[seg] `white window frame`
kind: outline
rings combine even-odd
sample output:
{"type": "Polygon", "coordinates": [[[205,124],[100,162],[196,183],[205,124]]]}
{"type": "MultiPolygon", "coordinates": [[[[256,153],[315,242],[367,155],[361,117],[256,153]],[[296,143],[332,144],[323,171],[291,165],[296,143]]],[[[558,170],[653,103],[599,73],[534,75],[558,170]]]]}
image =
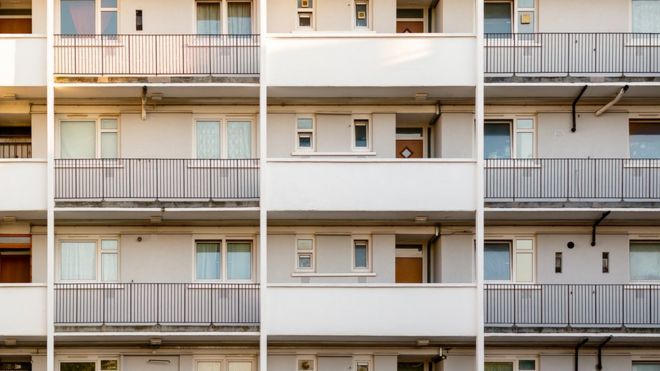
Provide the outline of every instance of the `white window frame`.
{"type": "Polygon", "coordinates": [[[315,141],[316,143],[316,124],[315,115],[311,114],[307,115],[297,115],[295,125],[296,125],[295,136],[295,147],[296,151],[301,152],[315,152],[316,148],[315,141]],[[299,147],[299,139],[301,134],[307,134],[311,135],[311,147],[299,147]],[[298,126],[298,119],[311,119],[312,123],[312,129],[300,129],[298,126]]]}
{"type": "Polygon", "coordinates": [[[536,282],[537,267],[536,256],[537,256],[536,249],[537,243],[534,235],[519,235],[491,236],[487,235],[483,244],[492,243],[509,243],[510,258],[510,278],[507,280],[486,280],[487,283],[513,283],[532,284],[536,282]],[[517,272],[519,255],[531,255],[532,261],[532,281],[518,281],[517,272]],[[518,249],[518,241],[527,241],[528,239],[532,244],[532,249],[528,250],[518,249]]]}
{"type": "Polygon", "coordinates": [[[295,1],[296,10],[295,25],[294,29],[300,31],[310,31],[315,30],[315,24],[316,26],[315,17],[315,8],[317,0],[312,0],[312,6],[307,8],[303,7],[298,7],[298,0],[292,0],[295,1]],[[300,17],[302,13],[309,14],[310,20],[310,26],[300,26],[300,17]]]}
{"type": "Polygon", "coordinates": [[[77,356],[70,357],[63,357],[57,360],[57,371],[61,371],[61,365],[64,363],[95,363],[95,371],[101,371],[101,361],[117,361],[117,371],[121,371],[121,364],[120,357],[116,356],[107,356],[109,357],[101,356],[85,356],[84,358],[77,356]]]}
{"type": "MultiPolygon", "coordinates": [[[[627,148],[628,152],[628,159],[633,161],[641,159],[639,158],[633,158],[631,151],[631,141],[630,128],[631,124],[639,124],[644,125],[648,124],[653,125],[658,125],[660,128],[660,119],[646,119],[632,118],[628,118],[628,128],[627,132],[628,136],[628,144],[627,148]]],[[[660,161],[660,159],[657,160],[660,161]]]]}
{"type": "Polygon", "coordinates": [[[103,115],[97,115],[84,118],[77,117],[69,119],[65,117],[57,119],[57,130],[56,151],[58,158],[62,158],[61,151],[61,126],[62,122],[95,122],[95,157],[90,159],[102,159],[101,136],[102,133],[116,133],[117,141],[117,149],[116,147],[117,158],[121,158],[121,122],[119,116],[103,115]],[[101,129],[101,120],[115,120],[117,124],[115,129],[101,129]]]}
{"type": "Polygon", "coordinates": [[[192,278],[193,282],[206,283],[221,283],[225,282],[230,283],[254,283],[256,278],[255,241],[253,237],[235,236],[203,236],[194,236],[192,250],[193,277],[192,278]],[[210,243],[220,243],[221,252],[221,277],[218,279],[197,279],[197,244],[205,242],[210,243]],[[244,280],[228,279],[228,271],[227,267],[228,261],[228,243],[233,243],[231,242],[244,243],[249,242],[251,246],[251,266],[250,279],[244,280]]]}
{"type": "Polygon", "coordinates": [[[300,355],[296,357],[296,360],[295,371],[317,371],[317,357],[314,355],[300,355]],[[299,365],[300,361],[311,361],[313,366],[312,365],[312,369],[308,370],[304,370],[300,368],[299,369],[299,365]]]}
{"type": "Polygon", "coordinates": [[[370,356],[354,356],[353,359],[353,370],[357,371],[358,369],[358,365],[361,364],[367,364],[368,366],[368,371],[374,371],[373,364],[373,358],[370,356]]]}
{"type": "Polygon", "coordinates": [[[193,119],[192,148],[192,158],[197,160],[197,126],[198,122],[204,122],[215,121],[219,123],[220,127],[220,159],[228,159],[228,137],[227,133],[228,123],[231,121],[249,121],[251,126],[250,134],[251,145],[250,158],[255,158],[257,153],[256,122],[254,117],[242,115],[196,115],[193,119]]]}
{"type": "Polygon", "coordinates": [[[372,245],[370,236],[364,235],[354,235],[351,239],[351,264],[352,272],[371,272],[372,268],[372,245]],[[360,242],[366,242],[367,252],[367,267],[356,267],[355,256],[355,252],[356,244],[360,242]]]}
{"type": "Polygon", "coordinates": [[[57,239],[56,270],[57,282],[66,283],[112,283],[121,282],[121,247],[120,241],[121,239],[119,235],[102,235],[98,236],[87,237],[73,236],[62,236],[57,239]],[[93,242],[96,246],[96,269],[95,274],[96,276],[94,280],[62,280],[61,277],[62,251],[62,243],[66,243],[68,242],[74,243],[85,242],[93,242]],[[102,254],[113,254],[117,256],[117,281],[103,281],[102,262],[102,254]],[[117,240],[117,252],[103,251],[101,245],[103,240],[117,240]]]}
{"type": "Polygon", "coordinates": [[[372,144],[372,120],[370,115],[353,115],[351,122],[351,148],[353,152],[371,152],[372,144]],[[367,121],[367,147],[356,147],[356,137],[355,133],[356,125],[356,121],[367,121]]]}
{"type": "Polygon", "coordinates": [[[220,21],[220,35],[229,35],[229,24],[228,20],[229,16],[228,11],[228,2],[247,3],[251,3],[251,27],[252,33],[255,33],[256,26],[255,19],[256,14],[255,11],[255,5],[253,1],[249,0],[193,0],[193,25],[194,29],[192,33],[197,34],[198,31],[197,26],[197,3],[216,3],[220,5],[220,13],[219,17],[220,21]]]}
{"type": "Polygon", "coordinates": [[[512,363],[513,367],[513,371],[520,371],[519,366],[519,362],[522,361],[533,360],[535,363],[535,370],[529,370],[532,371],[540,371],[539,364],[539,360],[537,356],[514,356],[506,357],[494,357],[492,358],[488,357],[485,359],[485,363],[497,362],[498,363],[512,363]]]}
{"type": "Polygon", "coordinates": [[[538,0],[534,0],[534,8],[518,8],[518,0],[485,0],[485,3],[507,3],[511,4],[511,9],[512,33],[519,33],[519,21],[520,13],[531,12],[533,13],[534,33],[538,33],[538,6],[538,0]]]}
{"type": "MultiPolygon", "coordinates": [[[[535,116],[527,115],[496,115],[488,116],[485,117],[484,127],[490,123],[509,123],[509,132],[511,144],[510,145],[510,159],[518,159],[517,154],[518,145],[517,134],[520,133],[532,133],[532,145],[533,147],[531,160],[537,157],[537,143],[538,139],[537,130],[537,121],[535,116]],[[518,120],[532,120],[532,129],[518,129],[517,124],[518,120]]],[[[507,160],[505,159],[497,159],[500,160],[507,160]]]]}
{"type": "Polygon", "coordinates": [[[294,264],[295,272],[312,273],[316,271],[316,243],[315,236],[311,235],[297,235],[295,239],[295,245],[294,247],[295,251],[294,258],[295,259],[294,264]],[[311,268],[301,268],[299,265],[299,255],[311,255],[311,268]],[[311,240],[312,244],[312,249],[309,251],[298,251],[298,240],[311,240]]]}
{"type": "Polygon", "coordinates": [[[353,29],[357,31],[367,31],[372,29],[372,0],[353,0],[351,4],[352,4],[352,15],[353,29]],[[361,27],[357,25],[357,7],[358,3],[359,5],[365,4],[367,10],[366,14],[367,26],[365,27],[361,27]]]}

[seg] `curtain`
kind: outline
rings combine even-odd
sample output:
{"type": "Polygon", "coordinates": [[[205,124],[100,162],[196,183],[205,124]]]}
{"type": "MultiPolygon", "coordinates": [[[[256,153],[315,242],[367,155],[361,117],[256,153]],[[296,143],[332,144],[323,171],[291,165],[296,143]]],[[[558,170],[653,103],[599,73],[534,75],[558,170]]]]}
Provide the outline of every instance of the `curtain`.
{"type": "Polygon", "coordinates": [[[247,280],[251,279],[251,269],[252,262],[251,243],[247,242],[231,242],[227,244],[227,276],[228,280],[247,280]]]}
{"type": "Polygon", "coordinates": [[[221,34],[220,15],[220,3],[197,3],[197,34],[221,34]]]}
{"type": "Polygon", "coordinates": [[[510,123],[486,123],[484,130],[484,155],[486,159],[500,158],[504,158],[506,159],[511,158],[511,142],[510,123]]]}
{"type": "Polygon", "coordinates": [[[196,248],[196,277],[198,280],[221,279],[221,244],[218,242],[209,242],[207,243],[197,243],[196,248]]]}
{"type": "Polygon", "coordinates": [[[634,243],[630,245],[630,255],[629,259],[630,269],[630,276],[632,280],[641,281],[660,280],[660,243],[634,243]]]}
{"type": "Polygon", "coordinates": [[[117,35],[117,11],[102,11],[101,14],[101,34],[108,35],[117,35]]]}
{"type": "Polygon", "coordinates": [[[63,242],[61,245],[61,268],[60,275],[62,280],[96,280],[96,243],[92,242],[63,242]]]}
{"type": "Polygon", "coordinates": [[[61,0],[61,18],[61,34],[95,34],[95,0],[61,0]]]}
{"type": "Polygon", "coordinates": [[[115,253],[102,253],[101,258],[101,271],[102,281],[107,282],[118,282],[118,255],[115,253]]]}
{"type": "Polygon", "coordinates": [[[220,158],[220,123],[216,121],[200,121],[196,123],[196,138],[197,158],[206,159],[216,159],[220,158]]]}
{"type": "Polygon", "coordinates": [[[629,125],[629,134],[630,158],[660,158],[660,124],[637,122],[631,122],[629,125]]]}
{"type": "Polygon", "coordinates": [[[484,260],[484,276],[485,280],[498,280],[502,281],[511,279],[511,258],[510,245],[507,243],[489,243],[485,245],[484,260]]]}
{"type": "Polygon", "coordinates": [[[485,12],[484,29],[485,33],[511,33],[513,29],[512,26],[511,14],[512,12],[510,3],[486,3],[484,8],[485,12]]]}
{"type": "Polygon", "coordinates": [[[245,2],[228,2],[228,33],[233,35],[242,34],[251,34],[251,3],[245,2]]]}
{"type": "Polygon", "coordinates": [[[95,158],[95,139],[96,129],[94,121],[68,121],[66,122],[61,122],[60,129],[60,150],[62,158],[95,158]]]}
{"type": "Polygon", "coordinates": [[[244,159],[251,158],[251,144],[252,140],[251,133],[252,133],[251,122],[229,121],[227,125],[227,136],[228,158],[233,159],[244,159]]]}
{"type": "Polygon", "coordinates": [[[660,0],[632,0],[632,28],[633,32],[648,33],[655,33],[660,32],[660,0]]]}
{"type": "Polygon", "coordinates": [[[513,371],[513,363],[511,362],[487,362],[486,361],[484,370],[487,371],[513,371]]]}

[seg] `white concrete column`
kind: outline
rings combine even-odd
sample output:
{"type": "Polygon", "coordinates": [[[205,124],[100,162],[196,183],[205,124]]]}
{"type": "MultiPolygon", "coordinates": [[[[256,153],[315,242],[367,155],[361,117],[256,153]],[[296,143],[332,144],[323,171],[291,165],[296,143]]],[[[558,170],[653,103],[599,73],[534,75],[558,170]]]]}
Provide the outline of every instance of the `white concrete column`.
{"type": "Polygon", "coordinates": [[[267,371],[268,350],[267,281],[268,283],[267,227],[268,223],[267,212],[267,188],[269,184],[268,180],[267,161],[267,87],[266,83],[267,69],[266,59],[267,55],[267,0],[259,1],[260,61],[259,114],[259,122],[260,190],[260,213],[259,220],[260,226],[259,231],[260,237],[259,241],[260,263],[260,325],[259,348],[259,371],[267,371]]]}

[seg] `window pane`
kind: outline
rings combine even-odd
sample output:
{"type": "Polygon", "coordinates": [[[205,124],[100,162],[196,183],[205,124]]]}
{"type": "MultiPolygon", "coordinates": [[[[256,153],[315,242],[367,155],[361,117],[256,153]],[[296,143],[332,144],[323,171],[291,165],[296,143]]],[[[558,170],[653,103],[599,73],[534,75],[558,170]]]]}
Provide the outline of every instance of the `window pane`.
{"type": "Polygon", "coordinates": [[[117,11],[102,11],[101,14],[101,34],[108,35],[117,35],[117,11]]]}
{"type": "Polygon", "coordinates": [[[251,279],[251,268],[252,262],[251,247],[251,243],[247,242],[231,242],[227,244],[227,278],[230,280],[247,280],[251,279]]]}
{"type": "Polygon", "coordinates": [[[240,34],[251,34],[251,3],[247,2],[228,2],[228,11],[229,15],[228,20],[228,33],[233,35],[240,34]]]}
{"type": "Polygon", "coordinates": [[[102,0],[101,3],[101,7],[104,8],[117,8],[117,0],[102,0]]]}
{"type": "Polygon", "coordinates": [[[533,9],[535,6],[535,0],[518,0],[518,8],[531,9],[529,8],[533,9]]]}
{"type": "Polygon", "coordinates": [[[118,142],[117,133],[113,132],[105,132],[101,134],[101,158],[117,158],[118,156],[117,150],[118,142]]]}
{"type": "Polygon", "coordinates": [[[634,362],[633,364],[632,371],[660,371],[660,363],[650,362],[634,362]]]}
{"type": "Polygon", "coordinates": [[[660,0],[632,0],[632,32],[640,32],[651,33],[660,32],[660,22],[658,21],[660,18],[660,0]]]}
{"type": "Polygon", "coordinates": [[[531,119],[517,119],[516,122],[516,128],[519,129],[533,129],[533,120],[531,119]]]}
{"type": "Polygon", "coordinates": [[[536,370],[536,364],[535,360],[520,360],[519,363],[519,369],[520,371],[527,370],[536,370]]]}
{"type": "Polygon", "coordinates": [[[530,253],[516,253],[516,282],[533,282],[533,255],[530,253]]]}
{"type": "Polygon", "coordinates": [[[425,369],[424,364],[421,362],[408,362],[404,363],[398,363],[397,366],[397,371],[424,371],[425,369]]]}
{"type": "Polygon", "coordinates": [[[298,135],[298,147],[301,148],[312,148],[312,135],[309,133],[302,133],[298,135]]]}
{"type": "Polygon", "coordinates": [[[630,136],[630,158],[660,158],[660,123],[631,122],[629,126],[630,136]]]}
{"type": "Polygon", "coordinates": [[[197,34],[221,34],[220,15],[220,3],[197,3],[197,34]]]}
{"type": "Polygon", "coordinates": [[[252,129],[251,122],[247,121],[229,121],[227,124],[228,158],[233,159],[244,159],[251,158],[252,150],[251,151],[252,137],[252,129]]]}
{"type": "Polygon", "coordinates": [[[221,362],[198,362],[197,365],[197,370],[195,371],[222,371],[221,366],[221,362]]]}
{"type": "Polygon", "coordinates": [[[309,8],[313,7],[313,0],[308,0],[306,5],[302,2],[305,0],[297,0],[298,8],[309,8]]]}
{"type": "Polygon", "coordinates": [[[368,268],[368,248],[366,243],[356,243],[354,247],[354,254],[355,268],[368,268]]]}
{"type": "Polygon", "coordinates": [[[101,365],[101,370],[104,371],[109,371],[118,370],[118,361],[116,360],[102,360],[100,361],[101,365]]]}
{"type": "Polygon", "coordinates": [[[419,19],[423,19],[424,11],[423,9],[409,9],[404,8],[400,9],[397,9],[397,18],[419,19]]]}
{"type": "Polygon", "coordinates": [[[218,242],[200,242],[196,244],[196,278],[199,280],[216,279],[216,280],[221,278],[221,261],[222,257],[221,252],[221,244],[218,242]]]}
{"type": "Polygon", "coordinates": [[[660,280],[660,242],[651,242],[649,243],[631,243],[630,248],[630,270],[631,280],[660,280]]]}
{"type": "Polygon", "coordinates": [[[196,146],[197,158],[206,159],[220,159],[220,123],[216,121],[198,121],[196,124],[196,146]]]}
{"type": "Polygon", "coordinates": [[[118,281],[118,255],[115,253],[106,253],[101,255],[102,281],[107,282],[114,282],[118,281]]]}
{"type": "Polygon", "coordinates": [[[302,12],[298,14],[299,20],[299,27],[311,27],[311,23],[312,17],[311,13],[306,12],[302,12]]]}
{"type": "Polygon", "coordinates": [[[484,370],[487,371],[512,371],[514,370],[512,362],[487,362],[486,361],[484,370]]]}
{"type": "Polygon", "coordinates": [[[487,2],[484,9],[485,11],[484,15],[485,19],[484,28],[485,33],[512,33],[511,10],[511,3],[491,3],[487,2]]]}
{"type": "Polygon", "coordinates": [[[297,240],[297,249],[300,251],[311,251],[313,248],[313,241],[310,239],[301,239],[297,240]]]}
{"type": "Polygon", "coordinates": [[[368,147],[368,122],[364,120],[358,120],[354,122],[355,140],[355,148],[364,148],[368,147]]]}
{"type": "Polygon", "coordinates": [[[115,119],[101,119],[101,129],[117,129],[117,120],[115,119]]]}
{"type": "Polygon", "coordinates": [[[228,370],[226,371],[252,371],[252,363],[247,361],[229,361],[228,366],[228,370]]]}
{"type": "Polygon", "coordinates": [[[364,363],[358,362],[357,364],[356,371],[369,371],[369,363],[364,363]]]}
{"type": "Polygon", "coordinates": [[[95,141],[96,127],[94,121],[62,121],[60,127],[60,152],[62,158],[95,158],[95,141]]]}
{"type": "Polygon", "coordinates": [[[61,34],[95,34],[95,0],[61,0],[60,4],[61,14],[61,34]]]}
{"type": "Polygon", "coordinates": [[[102,250],[107,251],[116,251],[118,248],[118,241],[113,239],[110,239],[106,240],[102,240],[101,242],[101,246],[102,250]]]}
{"type": "Polygon", "coordinates": [[[485,158],[511,158],[511,142],[510,123],[486,123],[485,128],[484,149],[485,153],[484,154],[485,158]]]}
{"type": "Polygon", "coordinates": [[[298,257],[298,268],[305,269],[307,269],[312,268],[312,260],[311,255],[307,254],[300,254],[298,257]]]}
{"type": "Polygon", "coordinates": [[[60,371],[95,371],[95,362],[76,362],[68,363],[70,362],[64,363],[64,362],[60,364],[60,371]]]}
{"type": "Polygon", "coordinates": [[[525,159],[526,158],[533,158],[534,154],[533,147],[534,149],[534,142],[533,133],[525,132],[520,132],[516,134],[516,157],[525,159]]]}
{"type": "Polygon", "coordinates": [[[61,242],[60,276],[62,280],[96,280],[96,243],[92,242],[61,242]]]}
{"type": "Polygon", "coordinates": [[[298,118],[297,121],[297,128],[300,129],[309,129],[309,130],[313,129],[313,119],[311,118],[298,118]]]}
{"type": "Polygon", "coordinates": [[[368,27],[368,7],[366,3],[362,3],[362,4],[359,3],[355,5],[356,13],[356,26],[359,27],[368,27]]]}
{"type": "Polygon", "coordinates": [[[511,279],[511,266],[510,245],[507,243],[488,243],[485,245],[484,260],[484,276],[485,280],[501,280],[503,281],[511,279]]]}

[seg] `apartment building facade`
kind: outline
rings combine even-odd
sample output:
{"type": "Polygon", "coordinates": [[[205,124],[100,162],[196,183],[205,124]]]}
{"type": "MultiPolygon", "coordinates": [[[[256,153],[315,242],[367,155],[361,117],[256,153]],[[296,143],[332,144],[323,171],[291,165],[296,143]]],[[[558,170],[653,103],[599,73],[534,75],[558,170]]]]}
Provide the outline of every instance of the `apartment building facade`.
{"type": "Polygon", "coordinates": [[[0,216],[0,370],[77,371],[258,371],[300,371],[617,370],[660,370],[660,237],[658,205],[660,194],[660,2],[655,0],[559,1],[387,0],[165,1],[141,0],[0,0],[0,48],[4,51],[0,76],[0,216]]]}

